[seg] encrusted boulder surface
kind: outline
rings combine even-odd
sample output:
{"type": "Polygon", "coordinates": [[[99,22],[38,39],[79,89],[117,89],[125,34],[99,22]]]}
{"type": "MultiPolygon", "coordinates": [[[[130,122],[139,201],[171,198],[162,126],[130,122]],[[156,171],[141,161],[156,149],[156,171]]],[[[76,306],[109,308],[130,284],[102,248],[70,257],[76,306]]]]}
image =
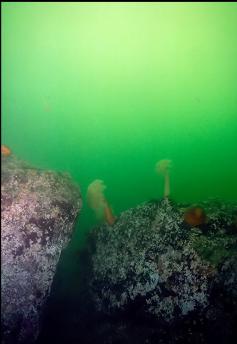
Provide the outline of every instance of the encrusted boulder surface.
{"type": "Polygon", "coordinates": [[[1,301],[2,337],[2,343],[32,343],[38,337],[42,308],[48,296],[60,255],[71,238],[73,227],[82,205],[79,187],[75,184],[67,174],[37,169],[13,156],[2,158],[1,213],[1,269],[1,301]]]}
{"type": "Polygon", "coordinates": [[[99,226],[91,233],[89,253],[91,268],[88,280],[90,295],[97,319],[94,329],[94,336],[98,343],[229,343],[236,340],[237,300],[237,244],[236,225],[237,205],[212,200],[198,204],[206,211],[208,221],[198,227],[192,227],[185,223],[183,214],[187,205],[176,204],[168,200],[159,201],[152,201],[123,212],[113,226],[103,225],[99,226]]]}

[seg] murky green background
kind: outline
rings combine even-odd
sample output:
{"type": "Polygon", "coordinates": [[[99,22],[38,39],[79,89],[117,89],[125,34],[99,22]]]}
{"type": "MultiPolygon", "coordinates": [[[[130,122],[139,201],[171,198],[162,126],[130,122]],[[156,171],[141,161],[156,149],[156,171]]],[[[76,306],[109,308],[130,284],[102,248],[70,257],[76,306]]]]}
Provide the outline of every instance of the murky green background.
{"type": "MultiPolygon", "coordinates": [[[[219,197],[229,200],[237,200],[237,3],[77,3],[13,3],[2,3],[2,143],[8,144],[16,155],[40,167],[70,172],[74,179],[80,184],[84,200],[88,184],[95,179],[102,179],[107,186],[106,195],[116,214],[147,200],[162,197],[163,189],[163,179],[155,173],[155,163],[162,158],[172,159],[171,189],[172,199],[193,202],[210,197],[219,197]]],[[[81,245],[83,235],[96,221],[85,201],[73,243],[76,248],[81,245]]]]}

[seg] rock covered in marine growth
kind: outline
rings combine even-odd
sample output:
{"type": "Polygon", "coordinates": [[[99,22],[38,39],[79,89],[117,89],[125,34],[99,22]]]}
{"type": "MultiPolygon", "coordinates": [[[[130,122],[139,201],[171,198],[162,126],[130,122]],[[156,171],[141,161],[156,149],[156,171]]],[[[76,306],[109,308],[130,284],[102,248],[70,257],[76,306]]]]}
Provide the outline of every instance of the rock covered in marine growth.
{"type": "Polygon", "coordinates": [[[237,318],[237,267],[236,204],[227,204],[215,201],[199,203],[205,210],[208,220],[205,224],[192,228],[184,222],[184,206],[175,204],[166,199],[159,202],[149,202],[132,209],[124,211],[113,226],[103,225],[97,227],[91,234],[91,273],[89,282],[92,301],[96,312],[103,322],[97,323],[95,331],[99,343],[194,343],[211,343],[216,339],[217,344],[221,339],[226,343],[230,342],[236,334],[234,324],[237,318]]]}
{"type": "Polygon", "coordinates": [[[61,251],[67,244],[71,236],[74,223],[82,205],[79,187],[73,183],[68,175],[51,171],[40,170],[29,165],[13,156],[2,158],[1,218],[2,222],[1,234],[2,246],[2,284],[1,288],[2,302],[1,314],[2,318],[3,343],[31,343],[37,338],[39,331],[39,322],[41,311],[49,292],[61,251]]]}

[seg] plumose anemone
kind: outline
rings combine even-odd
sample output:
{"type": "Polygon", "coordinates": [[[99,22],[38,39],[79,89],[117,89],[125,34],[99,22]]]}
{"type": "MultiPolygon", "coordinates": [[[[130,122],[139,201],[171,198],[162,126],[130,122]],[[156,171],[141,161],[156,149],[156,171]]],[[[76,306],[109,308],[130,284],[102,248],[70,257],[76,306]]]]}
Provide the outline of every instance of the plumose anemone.
{"type": "Polygon", "coordinates": [[[106,188],[105,184],[104,184],[103,180],[96,179],[91,183],[89,185],[87,191],[87,202],[90,208],[94,210],[97,217],[98,218],[104,218],[106,222],[110,225],[113,225],[116,219],[113,213],[109,204],[104,195],[104,191],[106,188]]]}
{"type": "Polygon", "coordinates": [[[172,161],[167,159],[165,159],[158,161],[156,164],[156,172],[159,174],[164,176],[164,198],[168,198],[170,194],[170,182],[169,169],[170,171],[172,161]]]}

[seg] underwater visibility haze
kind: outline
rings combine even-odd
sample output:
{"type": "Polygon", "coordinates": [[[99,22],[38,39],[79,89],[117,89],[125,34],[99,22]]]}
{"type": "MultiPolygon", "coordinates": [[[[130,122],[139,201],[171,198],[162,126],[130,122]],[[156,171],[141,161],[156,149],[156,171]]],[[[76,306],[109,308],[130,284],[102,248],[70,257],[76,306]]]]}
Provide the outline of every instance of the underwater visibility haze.
{"type": "MultiPolygon", "coordinates": [[[[2,143],[9,147],[16,156],[42,169],[68,172],[81,188],[83,206],[68,251],[69,256],[83,245],[85,236],[98,221],[88,202],[87,188],[94,180],[103,189],[109,204],[107,215],[112,224],[121,212],[150,200],[162,199],[164,192],[164,177],[157,172],[157,163],[162,160],[171,162],[169,180],[170,198],[177,202],[195,204],[210,198],[216,198],[226,201],[237,201],[237,3],[226,2],[202,3],[166,2],[108,2],[89,3],[77,2],[2,2],[2,143]]],[[[71,258],[65,259],[61,266],[64,275],[70,274],[73,263],[71,258]]]]}
{"type": "Polygon", "coordinates": [[[231,3],[42,3],[2,3],[2,142],[9,146],[15,154],[41,167],[68,171],[80,183],[83,193],[93,179],[101,179],[105,181],[108,196],[117,212],[147,200],[162,197],[162,183],[155,173],[155,163],[163,157],[173,160],[171,196],[177,200],[197,200],[209,197],[218,197],[235,200],[237,196],[237,138],[237,68],[236,64],[237,56],[237,3],[231,3]]]}

